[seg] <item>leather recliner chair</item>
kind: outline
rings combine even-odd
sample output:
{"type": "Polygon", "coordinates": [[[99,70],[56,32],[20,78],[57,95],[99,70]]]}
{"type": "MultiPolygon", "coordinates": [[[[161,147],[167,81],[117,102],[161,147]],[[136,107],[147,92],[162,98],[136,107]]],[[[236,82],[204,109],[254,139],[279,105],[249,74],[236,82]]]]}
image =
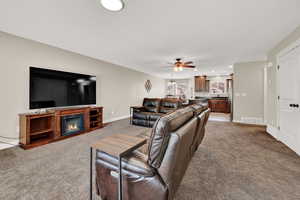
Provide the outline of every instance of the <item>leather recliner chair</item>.
{"type": "Polygon", "coordinates": [[[157,119],[164,115],[165,114],[172,112],[180,108],[181,106],[181,102],[179,99],[167,98],[160,99],[158,98],[144,98],[142,107],[136,108],[133,111],[132,122],[134,125],[138,125],[148,127],[153,127],[153,126],[157,119]]]}
{"type": "MultiPolygon", "coordinates": [[[[152,130],[145,150],[134,151],[131,155],[123,159],[122,163],[123,179],[123,191],[124,199],[129,200],[169,200],[173,199],[191,159],[202,140],[204,135],[206,120],[209,114],[209,109],[205,107],[193,105],[165,115],[157,120],[152,130]]],[[[118,165],[118,159],[108,154],[98,151],[96,152],[96,183],[97,193],[101,196],[102,200],[113,200],[117,199],[118,165]]]]}

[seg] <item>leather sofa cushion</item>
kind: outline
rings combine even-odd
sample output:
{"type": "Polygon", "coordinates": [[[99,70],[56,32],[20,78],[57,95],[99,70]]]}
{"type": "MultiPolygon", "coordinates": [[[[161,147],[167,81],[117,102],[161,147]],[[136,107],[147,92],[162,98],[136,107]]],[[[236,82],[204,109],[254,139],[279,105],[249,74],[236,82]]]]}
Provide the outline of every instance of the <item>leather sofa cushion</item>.
{"type": "Polygon", "coordinates": [[[157,112],[158,108],[156,107],[149,106],[145,106],[146,111],[149,112],[155,112],[153,113],[157,112]]]}
{"type": "Polygon", "coordinates": [[[136,119],[144,119],[144,120],[148,119],[148,117],[149,113],[147,112],[133,112],[133,118],[136,119]]]}
{"type": "MultiPolygon", "coordinates": [[[[145,176],[154,176],[154,171],[147,163],[147,155],[141,153],[137,151],[134,151],[134,152],[125,157],[123,157],[122,162],[122,169],[124,169],[130,175],[134,175],[134,176],[138,175],[145,176]]],[[[114,168],[118,169],[118,165],[119,163],[118,158],[112,156],[106,153],[97,150],[96,154],[97,162],[101,162],[101,164],[106,164],[107,168],[109,165],[114,171],[114,168]]]]}
{"type": "Polygon", "coordinates": [[[161,113],[149,113],[149,115],[148,115],[150,120],[152,121],[156,121],[158,119],[162,116],[164,115],[161,113]]]}
{"type": "MultiPolygon", "coordinates": [[[[168,187],[168,188],[172,197],[175,193],[183,177],[191,159],[193,155],[191,152],[192,148],[191,149],[193,142],[193,138],[196,132],[197,124],[197,118],[193,117],[193,118],[183,125],[178,129],[170,134],[169,142],[164,156],[160,166],[157,170],[164,182],[168,187]]],[[[172,199],[174,198],[169,198],[172,199]]]]}
{"type": "Polygon", "coordinates": [[[178,106],[178,102],[174,102],[162,101],[161,106],[169,108],[177,108],[178,106]]]}
{"type": "Polygon", "coordinates": [[[138,125],[142,126],[149,127],[149,123],[148,120],[140,119],[132,119],[132,121],[134,125],[138,125]]]}
{"type": "Polygon", "coordinates": [[[171,133],[172,132],[176,130],[183,125],[193,117],[193,109],[190,107],[186,107],[186,108],[178,110],[169,114],[165,115],[158,120],[156,122],[152,130],[152,131],[149,142],[148,151],[148,157],[149,157],[148,161],[149,165],[150,165],[155,168],[159,168],[165,152],[168,145],[169,138],[171,133]]]}
{"type": "Polygon", "coordinates": [[[160,113],[169,113],[173,111],[174,111],[180,107],[181,103],[179,99],[165,98],[161,100],[160,113]]]}
{"type": "Polygon", "coordinates": [[[175,111],[177,109],[171,108],[161,107],[160,109],[160,113],[164,113],[165,114],[175,111]]]}
{"type": "Polygon", "coordinates": [[[161,99],[153,98],[145,98],[143,104],[144,107],[146,111],[151,112],[159,112],[160,100],[161,99]]]}
{"type": "Polygon", "coordinates": [[[197,131],[195,135],[194,136],[193,140],[192,151],[190,152],[194,153],[197,150],[198,146],[198,144],[200,144],[202,140],[204,135],[203,136],[201,135],[205,133],[202,131],[204,128],[205,117],[206,115],[205,111],[204,111],[198,115],[197,116],[197,131]]]}
{"type": "Polygon", "coordinates": [[[137,136],[137,137],[141,137],[142,138],[147,139],[147,143],[138,149],[138,151],[146,155],[148,155],[148,149],[149,141],[152,129],[148,129],[147,131],[143,132],[138,135],[137,136]]]}
{"type": "Polygon", "coordinates": [[[155,125],[156,121],[149,121],[149,127],[153,127],[155,125]]]}

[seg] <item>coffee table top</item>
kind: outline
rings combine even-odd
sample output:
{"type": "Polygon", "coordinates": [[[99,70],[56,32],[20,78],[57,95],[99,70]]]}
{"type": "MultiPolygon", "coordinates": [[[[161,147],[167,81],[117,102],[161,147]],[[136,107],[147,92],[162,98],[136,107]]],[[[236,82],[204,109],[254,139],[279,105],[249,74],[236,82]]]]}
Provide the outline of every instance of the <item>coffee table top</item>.
{"type": "Polygon", "coordinates": [[[114,135],[106,137],[100,140],[91,146],[93,148],[111,155],[117,157],[119,157],[145,144],[146,144],[147,139],[123,134],[116,134],[118,135],[114,135]]]}

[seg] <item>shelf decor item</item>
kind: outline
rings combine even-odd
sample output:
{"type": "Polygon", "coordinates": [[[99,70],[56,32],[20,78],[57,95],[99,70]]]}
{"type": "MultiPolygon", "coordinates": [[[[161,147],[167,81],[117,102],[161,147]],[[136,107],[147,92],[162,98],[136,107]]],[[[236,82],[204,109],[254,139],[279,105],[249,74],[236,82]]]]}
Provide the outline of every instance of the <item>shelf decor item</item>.
{"type": "Polygon", "coordinates": [[[147,80],[145,83],[145,88],[148,93],[150,92],[152,88],[152,84],[150,80],[147,80]]]}

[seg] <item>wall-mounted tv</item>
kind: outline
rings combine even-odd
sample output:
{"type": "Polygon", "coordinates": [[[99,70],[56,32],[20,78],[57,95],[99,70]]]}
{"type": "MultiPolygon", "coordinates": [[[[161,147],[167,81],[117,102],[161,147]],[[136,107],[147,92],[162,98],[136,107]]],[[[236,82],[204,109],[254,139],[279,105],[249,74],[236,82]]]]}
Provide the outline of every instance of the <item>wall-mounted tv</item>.
{"type": "Polygon", "coordinates": [[[96,76],[73,73],[59,71],[47,69],[38,68],[34,67],[30,67],[30,105],[30,109],[36,109],[58,107],[74,106],[83,105],[87,105],[96,104],[96,76]]]}

